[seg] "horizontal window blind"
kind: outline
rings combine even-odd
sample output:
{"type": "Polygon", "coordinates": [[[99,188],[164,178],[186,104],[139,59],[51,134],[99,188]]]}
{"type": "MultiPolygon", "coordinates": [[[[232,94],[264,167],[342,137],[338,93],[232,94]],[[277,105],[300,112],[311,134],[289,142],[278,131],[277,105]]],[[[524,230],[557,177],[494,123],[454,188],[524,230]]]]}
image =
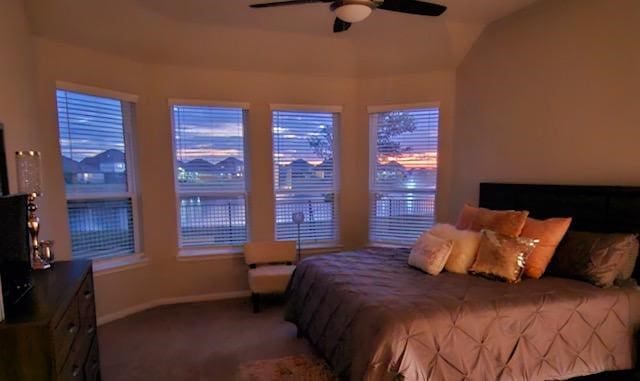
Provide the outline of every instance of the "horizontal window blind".
{"type": "Polygon", "coordinates": [[[274,184],[276,211],[276,239],[281,240],[297,239],[298,225],[293,222],[292,217],[293,213],[300,212],[304,214],[304,222],[300,225],[301,241],[305,243],[318,243],[336,240],[338,226],[337,215],[337,187],[336,174],[337,156],[334,149],[337,125],[337,113],[276,110],[272,113],[273,123],[272,130],[273,142],[274,184]]]}
{"type": "Polygon", "coordinates": [[[247,240],[245,198],[242,194],[237,196],[221,196],[217,197],[195,196],[180,197],[180,224],[182,243],[183,247],[196,246],[219,245],[243,245],[247,240]]]}
{"type": "Polygon", "coordinates": [[[60,145],[67,194],[123,192],[128,192],[125,146],[124,115],[123,108],[129,105],[117,99],[105,98],[63,90],[57,90],[57,103],[60,145]]]}
{"type": "Polygon", "coordinates": [[[421,233],[433,225],[435,217],[435,203],[437,179],[439,108],[414,109],[400,110],[370,114],[371,138],[370,182],[371,202],[369,237],[372,243],[388,243],[408,246],[412,245],[421,233]]]}
{"type": "Polygon", "coordinates": [[[134,104],[129,102],[66,90],[58,89],[56,93],[58,117],[59,137],[64,178],[66,190],[70,232],[72,244],[72,254],[74,258],[99,258],[131,254],[136,251],[135,232],[135,208],[136,198],[130,180],[132,176],[128,158],[131,153],[128,150],[129,131],[134,121],[134,104]]]}
{"type": "Polygon", "coordinates": [[[179,208],[180,232],[180,247],[217,246],[235,246],[244,244],[247,240],[245,168],[244,159],[244,132],[245,110],[237,108],[184,105],[174,105],[172,109],[176,167],[176,179],[179,208]]]}
{"type": "Polygon", "coordinates": [[[115,256],[125,253],[133,253],[135,249],[132,205],[130,199],[123,199],[119,200],[103,200],[67,201],[72,245],[73,258],[94,258],[115,256]]]}

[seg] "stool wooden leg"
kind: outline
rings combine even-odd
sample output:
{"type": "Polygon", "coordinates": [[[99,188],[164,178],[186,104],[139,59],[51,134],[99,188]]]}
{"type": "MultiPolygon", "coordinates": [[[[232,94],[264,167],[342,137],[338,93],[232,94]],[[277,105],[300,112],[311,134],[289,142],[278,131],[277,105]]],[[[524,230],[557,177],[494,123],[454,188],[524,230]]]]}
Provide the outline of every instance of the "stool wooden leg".
{"type": "Polygon", "coordinates": [[[251,296],[252,303],[253,305],[253,311],[254,313],[258,313],[260,310],[260,297],[258,293],[252,293],[251,296]]]}

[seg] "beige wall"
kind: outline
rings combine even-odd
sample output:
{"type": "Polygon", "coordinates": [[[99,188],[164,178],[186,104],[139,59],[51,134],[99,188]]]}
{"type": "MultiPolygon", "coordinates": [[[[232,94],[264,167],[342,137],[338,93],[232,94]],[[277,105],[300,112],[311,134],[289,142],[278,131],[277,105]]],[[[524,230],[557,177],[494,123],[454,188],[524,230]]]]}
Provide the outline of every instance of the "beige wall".
{"type": "Polygon", "coordinates": [[[0,4],[0,123],[4,123],[9,175],[11,190],[15,192],[15,168],[13,152],[17,150],[33,149],[38,147],[36,128],[35,113],[32,46],[26,18],[21,0],[3,0],[0,4]]]}
{"type": "Polygon", "coordinates": [[[479,181],[494,181],[572,184],[597,184],[640,185],[640,31],[640,3],[636,0],[546,0],[488,26],[457,71],[455,147],[452,208],[457,212],[464,201],[476,201],[479,181]]]}
{"type": "Polygon", "coordinates": [[[340,134],[340,155],[343,159],[340,177],[340,219],[341,243],[346,249],[366,245],[368,206],[368,126],[366,105],[394,104],[438,101],[442,103],[442,135],[443,157],[441,184],[446,190],[451,171],[446,159],[451,153],[454,80],[453,72],[437,72],[421,76],[372,79],[360,79],[208,70],[161,65],[145,64],[111,55],[47,40],[35,38],[37,94],[41,118],[39,132],[46,143],[43,150],[46,157],[48,206],[54,216],[45,221],[58,243],[59,256],[69,258],[70,246],[58,143],[55,107],[55,81],[59,80],[139,95],[136,132],[138,156],[138,182],[142,197],[142,208],[144,251],[151,263],[143,267],[109,274],[98,275],[96,279],[98,314],[102,316],[156,299],[247,290],[246,268],[241,257],[177,260],[178,243],[171,143],[171,131],[168,98],[250,102],[248,145],[250,182],[249,217],[251,238],[258,240],[272,238],[274,214],[271,154],[270,104],[338,105],[343,107],[340,134]]]}

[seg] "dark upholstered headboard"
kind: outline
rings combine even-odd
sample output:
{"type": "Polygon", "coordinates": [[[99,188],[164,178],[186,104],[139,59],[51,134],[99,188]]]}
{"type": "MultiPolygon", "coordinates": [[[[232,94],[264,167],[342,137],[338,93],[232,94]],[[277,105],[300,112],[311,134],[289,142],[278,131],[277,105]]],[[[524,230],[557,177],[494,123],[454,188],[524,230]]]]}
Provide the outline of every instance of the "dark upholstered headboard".
{"type": "MultiPolygon", "coordinates": [[[[572,217],[573,221],[570,229],[579,231],[640,233],[640,187],[612,186],[539,185],[524,184],[480,183],[479,205],[485,208],[501,210],[528,210],[531,217],[541,219],[553,217],[572,217]]],[[[640,275],[640,260],[633,273],[636,280],[640,275]]]]}

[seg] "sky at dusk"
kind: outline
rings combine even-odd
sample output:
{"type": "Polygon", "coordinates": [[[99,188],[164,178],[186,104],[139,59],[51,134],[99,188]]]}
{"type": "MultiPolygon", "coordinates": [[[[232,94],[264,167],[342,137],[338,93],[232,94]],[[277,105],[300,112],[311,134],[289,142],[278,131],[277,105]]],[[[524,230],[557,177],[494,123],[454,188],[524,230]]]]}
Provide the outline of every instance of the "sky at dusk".
{"type": "MultiPolygon", "coordinates": [[[[62,154],[77,161],[94,156],[109,149],[124,151],[125,143],[121,101],[112,99],[59,90],[57,91],[60,140],[62,154]]],[[[243,125],[244,111],[237,108],[227,108],[177,105],[172,108],[176,154],[177,160],[185,162],[200,158],[215,163],[230,157],[244,161],[243,125]]],[[[316,137],[324,139],[327,131],[337,131],[333,113],[289,111],[275,111],[273,117],[273,142],[274,162],[277,166],[287,164],[296,159],[302,159],[315,165],[320,164],[324,159],[315,152],[309,143],[309,138],[316,137]]],[[[412,149],[405,153],[393,156],[378,154],[378,161],[383,164],[395,161],[408,168],[435,168],[437,164],[437,136],[438,116],[437,109],[411,110],[417,128],[414,132],[397,135],[392,140],[412,149]]]]}

